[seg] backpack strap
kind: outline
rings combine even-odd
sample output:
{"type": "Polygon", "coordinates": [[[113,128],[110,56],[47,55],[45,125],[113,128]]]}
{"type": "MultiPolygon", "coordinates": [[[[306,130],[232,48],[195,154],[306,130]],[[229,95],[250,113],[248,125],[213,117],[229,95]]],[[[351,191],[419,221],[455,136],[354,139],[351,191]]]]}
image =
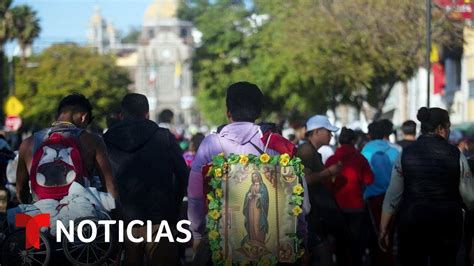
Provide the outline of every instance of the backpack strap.
{"type": "Polygon", "coordinates": [[[225,151],[220,138],[219,134],[216,134],[217,137],[222,151],[222,154],[223,152],[225,156],[225,151]]]}
{"type": "Polygon", "coordinates": [[[264,150],[261,149],[255,144],[251,141],[248,142],[261,154],[263,154],[267,152],[268,146],[269,144],[273,133],[270,133],[270,136],[268,138],[264,147],[264,150]]]}
{"type": "Polygon", "coordinates": [[[47,128],[33,134],[33,155],[34,155],[41,145],[49,136],[48,132],[50,129],[51,128],[47,128]]]}
{"type": "Polygon", "coordinates": [[[265,153],[265,151],[264,151],[258,147],[258,146],[253,143],[254,142],[249,141],[250,144],[261,154],[265,153]]]}
{"type": "Polygon", "coordinates": [[[264,153],[266,153],[270,142],[271,138],[273,134],[274,133],[270,133],[270,134],[267,140],[266,144],[264,148],[264,153]]]}

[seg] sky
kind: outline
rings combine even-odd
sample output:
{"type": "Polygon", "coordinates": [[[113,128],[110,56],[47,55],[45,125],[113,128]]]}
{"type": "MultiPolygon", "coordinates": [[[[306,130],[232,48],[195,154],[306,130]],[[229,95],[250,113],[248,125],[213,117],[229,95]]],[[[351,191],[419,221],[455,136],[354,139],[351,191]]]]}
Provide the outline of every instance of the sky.
{"type": "MultiPolygon", "coordinates": [[[[112,22],[116,28],[122,32],[127,32],[131,26],[141,27],[146,7],[154,1],[152,0],[13,0],[13,6],[27,4],[37,11],[42,29],[39,39],[35,41],[34,48],[36,50],[44,49],[54,43],[60,42],[71,41],[83,44],[87,42],[87,28],[90,17],[94,14],[95,6],[99,7],[102,15],[106,20],[112,22]]],[[[14,53],[14,45],[9,44],[6,49],[8,54],[14,53]]]]}

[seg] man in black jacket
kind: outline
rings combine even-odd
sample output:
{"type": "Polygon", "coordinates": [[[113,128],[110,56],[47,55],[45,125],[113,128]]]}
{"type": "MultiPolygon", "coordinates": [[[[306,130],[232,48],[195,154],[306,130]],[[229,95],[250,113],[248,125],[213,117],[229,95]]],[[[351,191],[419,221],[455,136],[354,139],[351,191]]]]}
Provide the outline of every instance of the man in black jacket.
{"type": "MultiPolygon", "coordinates": [[[[179,208],[185,193],[187,185],[188,170],[179,147],[174,137],[167,129],[161,128],[155,123],[149,120],[149,107],[147,98],[140,94],[132,93],[126,95],[122,101],[121,108],[122,121],[111,127],[104,136],[113,170],[114,176],[116,177],[122,204],[123,217],[125,221],[139,220],[144,221],[151,220],[153,224],[153,240],[161,222],[166,220],[172,229],[178,221],[179,208]]],[[[167,238],[161,238],[160,242],[152,242],[134,243],[128,240],[125,246],[126,250],[125,265],[174,265],[177,261],[177,243],[168,243],[167,238]]],[[[135,238],[147,237],[146,227],[135,226],[132,231],[135,238]]]]}

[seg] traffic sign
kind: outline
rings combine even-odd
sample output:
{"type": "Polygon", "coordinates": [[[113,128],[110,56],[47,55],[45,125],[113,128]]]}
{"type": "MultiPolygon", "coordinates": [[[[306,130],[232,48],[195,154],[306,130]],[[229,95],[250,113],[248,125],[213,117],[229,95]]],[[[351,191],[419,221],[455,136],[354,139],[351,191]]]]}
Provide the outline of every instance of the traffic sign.
{"type": "Polygon", "coordinates": [[[4,106],[4,111],[7,116],[18,116],[24,109],[24,105],[14,96],[10,96],[7,100],[4,106]]]}
{"type": "Polygon", "coordinates": [[[7,130],[12,131],[16,131],[21,127],[22,123],[22,119],[18,116],[8,116],[6,120],[5,121],[5,126],[7,130]]]}

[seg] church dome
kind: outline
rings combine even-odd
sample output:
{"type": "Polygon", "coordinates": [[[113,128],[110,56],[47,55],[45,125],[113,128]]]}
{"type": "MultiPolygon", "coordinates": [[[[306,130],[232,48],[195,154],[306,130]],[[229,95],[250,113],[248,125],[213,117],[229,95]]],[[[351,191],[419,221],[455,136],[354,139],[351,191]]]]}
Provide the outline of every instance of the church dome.
{"type": "Polygon", "coordinates": [[[101,15],[100,9],[99,7],[95,7],[94,14],[90,19],[90,21],[89,23],[93,26],[100,26],[106,23],[105,22],[105,21],[101,15]]]}
{"type": "Polygon", "coordinates": [[[178,7],[178,1],[176,0],[156,0],[151,4],[149,5],[145,12],[145,14],[144,18],[145,24],[149,24],[157,21],[158,20],[175,18],[176,16],[177,11],[178,7]]]}

